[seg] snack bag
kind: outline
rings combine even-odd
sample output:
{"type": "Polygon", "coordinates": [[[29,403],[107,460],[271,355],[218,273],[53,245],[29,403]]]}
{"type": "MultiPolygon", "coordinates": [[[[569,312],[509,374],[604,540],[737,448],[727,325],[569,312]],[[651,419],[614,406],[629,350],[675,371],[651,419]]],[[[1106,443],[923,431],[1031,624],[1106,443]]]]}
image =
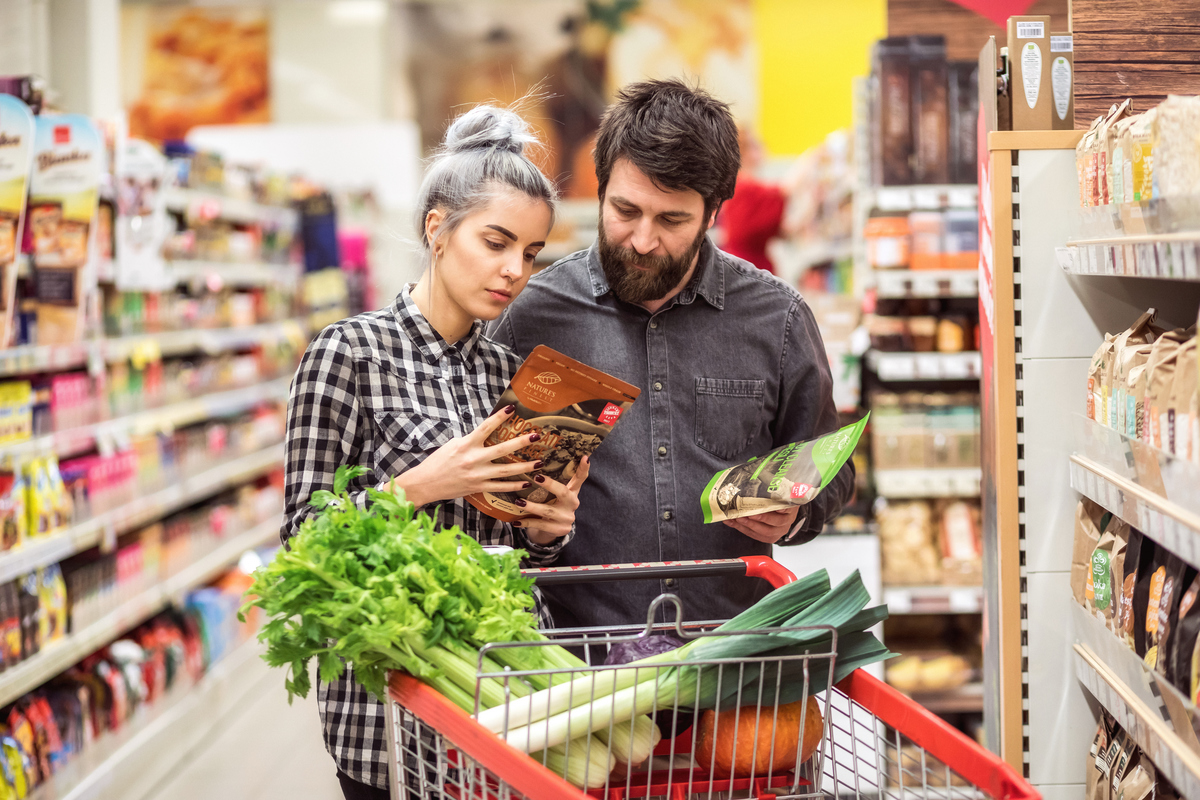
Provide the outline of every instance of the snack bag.
{"type": "Polygon", "coordinates": [[[700,498],[705,523],[748,516],[809,504],[834,477],[854,451],[869,418],[869,414],[858,422],[812,440],[785,445],[763,456],[721,471],[710,480],[700,498]]]}
{"type": "Polygon", "coordinates": [[[1086,498],[1081,498],[1076,509],[1073,556],[1070,580],[1073,596],[1080,605],[1090,609],[1090,601],[1094,595],[1094,580],[1092,576],[1092,557],[1100,540],[1101,532],[1099,521],[1104,512],[1097,504],[1086,498]]]}
{"type": "Polygon", "coordinates": [[[1087,404],[1087,417],[1108,427],[1108,392],[1107,381],[1109,374],[1109,363],[1113,357],[1114,351],[1115,336],[1107,333],[1104,341],[1094,354],[1090,363],[1087,384],[1088,391],[1087,404]]]}
{"type": "MultiPolygon", "coordinates": [[[[639,389],[540,344],[531,352],[497,402],[493,412],[510,405],[517,407],[515,413],[488,438],[487,445],[496,445],[539,429],[542,436],[540,440],[498,461],[510,463],[542,460],[544,465],[537,473],[566,484],[573,477],[583,457],[590,456],[641,393],[639,389]]],[[[554,503],[555,498],[548,490],[534,483],[534,475],[528,474],[512,478],[523,478],[532,484],[531,488],[511,493],[476,493],[466,498],[477,510],[508,523],[533,516],[514,503],[518,498],[537,503],[554,503]]]]}

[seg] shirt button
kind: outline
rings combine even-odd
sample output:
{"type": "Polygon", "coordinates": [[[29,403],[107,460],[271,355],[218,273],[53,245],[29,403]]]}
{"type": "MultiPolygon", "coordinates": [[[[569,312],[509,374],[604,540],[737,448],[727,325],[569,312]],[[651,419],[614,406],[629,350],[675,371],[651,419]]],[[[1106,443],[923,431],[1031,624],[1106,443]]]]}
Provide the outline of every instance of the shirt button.
{"type": "Polygon", "coordinates": [[[659,456],[664,456],[667,454],[667,450],[666,446],[659,446],[657,450],[659,456]]]}
{"type": "Polygon", "coordinates": [[[673,515],[671,511],[664,511],[661,516],[663,520],[668,521],[672,519],[673,515]]]}
{"type": "Polygon", "coordinates": [[[673,578],[667,578],[664,582],[667,587],[674,587],[676,584],[676,580],[673,578]]]}
{"type": "Polygon", "coordinates": [[[650,321],[649,326],[652,329],[657,329],[659,325],[657,320],[654,320],[650,321]]]}
{"type": "Polygon", "coordinates": [[[656,391],[660,391],[664,388],[662,382],[656,381],[653,385],[654,390],[656,391]]]}

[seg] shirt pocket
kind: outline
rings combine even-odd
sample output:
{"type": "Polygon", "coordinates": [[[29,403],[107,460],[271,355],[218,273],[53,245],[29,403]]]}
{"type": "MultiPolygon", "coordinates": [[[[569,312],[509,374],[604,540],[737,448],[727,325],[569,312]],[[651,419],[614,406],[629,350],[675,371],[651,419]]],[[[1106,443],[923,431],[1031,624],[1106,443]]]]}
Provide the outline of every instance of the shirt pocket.
{"type": "Polygon", "coordinates": [[[765,380],[743,380],[696,377],[696,445],[722,459],[733,460],[746,449],[761,424],[765,392],[765,380]]]}
{"type": "Polygon", "coordinates": [[[423,408],[406,398],[398,398],[391,401],[377,404],[373,412],[375,423],[381,438],[375,457],[376,465],[381,474],[391,475],[414,467],[456,435],[454,421],[440,409],[423,408]]]}

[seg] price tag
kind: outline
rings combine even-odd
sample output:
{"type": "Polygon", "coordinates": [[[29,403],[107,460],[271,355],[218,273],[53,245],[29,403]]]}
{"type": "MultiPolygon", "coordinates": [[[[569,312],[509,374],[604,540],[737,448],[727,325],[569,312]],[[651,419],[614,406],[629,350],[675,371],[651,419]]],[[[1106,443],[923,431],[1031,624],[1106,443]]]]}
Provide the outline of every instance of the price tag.
{"type": "Polygon", "coordinates": [[[913,207],[920,209],[939,209],[943,206],[942,199],[942,192],[936,188],[928,187],[923,187],[919,188],[914,188],[912,194],[912,201],[913,207]]]}
{"type": "Polygon", "coordinates": [[[1075,255],[1078,248],[1064,247],[1055,247],[1055,254],[1057,262],[1064,271],[1069,273],[1072,272],[1075,265],[1075,255]]]}
{"type": "Polygon", "coordinates": [[[950,610],[956,613],[973,613],[979,610],[981,604],[979,595],[975,590],[969,589],[955,589],[950,592],[949,602],[950,610]]]}
{"type": "Polygon", "coordinates": [[[105,522],[101,537],[100,546],[101,552],[105,554],[111,553],[115,551],[117,542],[117,535],[115,523],[110,519],[105,522]]]}
{"type": "Polygon", "coordinates": [[[943,377],[945,361],[936,355],[930,354],[918,354],[914,357],[915,369],[915,376],[921,378],[938,378],[943,377]]]}
{"type": "Polygon", "coordinates": [[[916,360],[910,357],[899,356],[895,357],[884,357],[879,363],[879,369],[880,377],[886,380],[912,380],[916,378],[916,360]]]}

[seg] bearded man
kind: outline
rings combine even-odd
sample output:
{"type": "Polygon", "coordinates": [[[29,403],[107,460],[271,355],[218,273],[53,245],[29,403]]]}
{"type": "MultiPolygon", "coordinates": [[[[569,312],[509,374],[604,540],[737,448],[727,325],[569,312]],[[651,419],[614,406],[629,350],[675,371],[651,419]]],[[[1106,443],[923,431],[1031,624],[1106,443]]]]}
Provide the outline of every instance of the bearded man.
{"type": "MultiPolygon", "coordinates": [[[[602,120],[594,153],[600,204],[598,241],[589,249],[569,256],[540,272],[490,329],[490,336],[524,356],[541,343],[641,388],[642,394],[593,456],[589,479],[581,489],[575,539],[561,551],[557,565],[716,559],[770,554],[773,545],[799,544],[816,536],[850,498],[855,480],[849,461],[815,500],[806,506],[713,524],[704,524],[699,497],[714,473],[783,445],[820,436],[838,428],[830,368],[813,314],[797,291],[753,265],[722,252],[707,237],[722,202],[732,197],[739,167],[738,130],[727,105],[679,81],[650,81],[625,86],[602,120]]],[[[769,591],[765,583],[732,574],[629,582],[545,586],[558,627],[603,626],[644,622],[650,601],[664,591],[680,595],[688,620],[729,619],[769,591]]]]}

